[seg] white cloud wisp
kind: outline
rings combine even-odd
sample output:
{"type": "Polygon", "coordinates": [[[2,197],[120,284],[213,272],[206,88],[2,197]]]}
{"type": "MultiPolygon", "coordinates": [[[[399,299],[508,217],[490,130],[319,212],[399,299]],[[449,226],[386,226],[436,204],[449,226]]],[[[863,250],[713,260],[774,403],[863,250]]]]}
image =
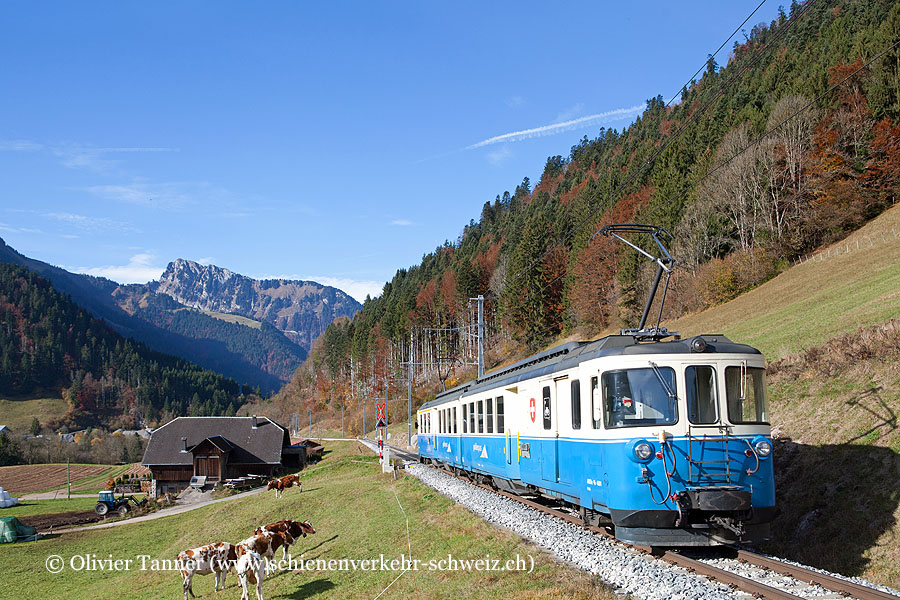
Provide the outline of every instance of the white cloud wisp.
{"type": "Polygon", "coordinates": [[[552,135],[602,123],[615,121],[634,116],[645,109],[646,104],[642,104],[627,108],[621,108],[571,120],[503,134],[486,139],[466,147],[465,150],[471,150],[494,144],[508,142],[515,142],[533,138],[552,135]]]}

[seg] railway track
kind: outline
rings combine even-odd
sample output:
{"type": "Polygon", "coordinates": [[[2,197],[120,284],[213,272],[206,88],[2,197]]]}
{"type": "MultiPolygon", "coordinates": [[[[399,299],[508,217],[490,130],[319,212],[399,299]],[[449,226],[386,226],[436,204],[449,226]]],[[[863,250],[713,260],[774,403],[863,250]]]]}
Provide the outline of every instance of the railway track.
{"type": "MultiPolygon", "coordinates": [[[[824,600],[851,597],[860,600],[898,600],[899,596],[796,565],[787,563],[745,550],[725,550],[730,556],[714,559],[693,557],[686,552],[622,544],[628,546],[689,571],[722,583],[753,597],[775,600],[796,600],[800,598],[818,598],[824,600]],[[747,571],[747,564],[758,569],[751,578],[733,571],[747,571]],[[712,562],[724,563],[722,568],[712,562]]],[[[444,468],[431,466],[455,478],[558,518],[615,541],[615,537],[604,528],[584,525],[580,517],[564,509],[506,492],[458,475],[444,468]]],[[[418,461],[418,456],[391,446],[391,454],[405,460],[418,461]]]]}

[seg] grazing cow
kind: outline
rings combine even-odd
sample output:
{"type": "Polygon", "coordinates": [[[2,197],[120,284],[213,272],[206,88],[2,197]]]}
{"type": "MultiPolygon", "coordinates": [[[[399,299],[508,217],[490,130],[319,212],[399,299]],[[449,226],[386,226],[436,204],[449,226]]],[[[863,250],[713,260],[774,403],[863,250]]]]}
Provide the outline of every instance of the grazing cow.
{"type": "Polygon", "coordinates": [[[295,543],[300,538],[317,532],[309,521],[299,522],[291,520],[283,520],[281,521],[269,524],[263,527],[257,528],[254,535],[261,535],[267,532],[276,532],[284,534],[283,550],[285,559],[289,558],[289,547],[295,543]]]}
{"type": "Polygon", "coordinates": [[[236,548],[231,544],[224,541],[196,548],[183,551],[176,556],[180,564],[183,581],[184,599],[188,600],[188,595],[195,597],[192,588],[192,580],[194,575],[203,575],[215,573],[216,579],[215,591],[225,588],[225,578],[227,573],[234,565],[237,559],[236,548]]]}
{"type": "Polygon", "coordinates": [[[294,541],[289,533],[273,532],[263,530],[259,533],[254,533],[254,535],[240,542],[236,546],[236,553],[239,558],[248,553],[253,552],[258,553],[265,561],[267,569],[269,560],[274,560],[275,552],[278,547],[287,544],[292,544],[294,541]]]}
{"type": "Polygon", "coordinates": [[[281,497],[283,494],[285,489],[292,487],[293,485],[297,485],[299,491],[302,491],[302,485],[299,478],[299,475],[293,474],[269,481],[267,485],[267,491],[274,489],[276,490],[276,498],[281,497]]]}
{"type": "Polygon", "coordinates": [[[256,590],[257,600],[263,600],[262,587],[265,576],[264,559],[257,553],[252,550],[241,555],[237,562],[236,571],[242,589],[241,600],[249,600],[249,593],[248,584],[255,584],[256,590]]]}

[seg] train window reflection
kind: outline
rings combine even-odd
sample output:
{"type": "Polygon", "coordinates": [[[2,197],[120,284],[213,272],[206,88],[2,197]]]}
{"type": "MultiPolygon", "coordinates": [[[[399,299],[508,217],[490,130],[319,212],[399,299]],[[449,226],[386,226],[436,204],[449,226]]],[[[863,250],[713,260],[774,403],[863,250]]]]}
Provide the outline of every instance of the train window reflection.
{"type": "Polygon", "coordinates": [[[729,421],[736,424],[751,423],[768,423],[764,368],[740,366],[730,366],[725,368],[726,394],[729,421]]]}
{"type": "Polygon", "coordinates": [[[486,433],[493,433],[493,400],[489,397],[486,401],[486,433]]]}
{"type": "Polygon", "coordinates": [[[710,366],[688,366],[685,372],[687,395],[688,416],[691,423],[698,424],[711,424],[718,422],[717,411],[717,391],[715,369],[710,366]]]}
{"type": "Polygon", "coordinates": [[[674,369],[667,367],[654,367],[611,371],[602,374],[602,389],[604,401],[605,427],[610,428],[662,425],[677,423],[677,403],[674,394],[676,387],[674,369]]]}
{"type": "Polygon", "coordinates": [[[497,433],[504,433],[504,407],[503,396],[497,396],[497,433]]]}

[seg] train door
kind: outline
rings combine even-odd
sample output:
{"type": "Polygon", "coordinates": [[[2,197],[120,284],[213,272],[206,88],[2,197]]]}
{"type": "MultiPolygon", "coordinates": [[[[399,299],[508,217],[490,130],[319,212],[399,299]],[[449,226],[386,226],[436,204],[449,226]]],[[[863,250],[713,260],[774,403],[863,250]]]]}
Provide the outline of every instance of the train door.
{"type": "Polygon", "coordinates": [[[552,391],[553,381],[546,381],[541,386],[541,402],[539,409],[542,426],[541,435],[541,461],[542,479],[553,482],[558,482],[558,423],[555,396],[552,391]]]}
{"type": "Polygon", "coordinates": [[[576,464],[576,455],[581,454],[570,452],[571,446],[566,446],[572,442],[560,441],[560,431],[562,431],[564,439],[571,438],[572,410],[570,381],[567,377],[554,380],[555,390],[554,398],[555,416],[554,430],[556,434],[557,479],[560,483],[571,484],[574,480],[576,464]]]}

